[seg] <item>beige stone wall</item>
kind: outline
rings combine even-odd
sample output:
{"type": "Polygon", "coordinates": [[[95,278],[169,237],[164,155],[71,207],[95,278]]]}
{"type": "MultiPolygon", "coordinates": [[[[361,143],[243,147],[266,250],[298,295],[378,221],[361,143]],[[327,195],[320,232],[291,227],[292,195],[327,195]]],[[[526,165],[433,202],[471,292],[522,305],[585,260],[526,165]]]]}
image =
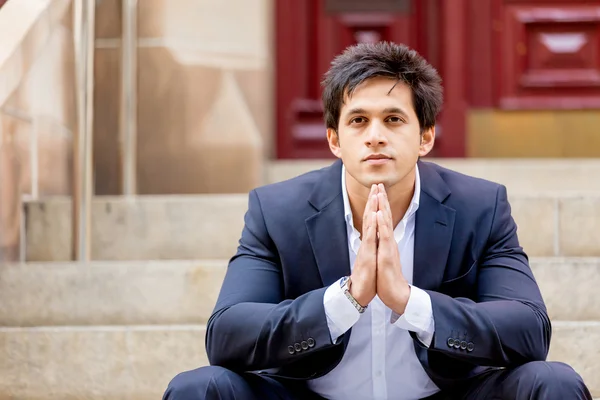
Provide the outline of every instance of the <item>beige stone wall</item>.
{"type": "Polygon", "coordinates": [[[71,193],[71,148],[72,134],[75,127],[74,71],[73,54],[71,0],[22,0],[9,2],[0,9],[0,25],[2,29],[2,39],[0,43],[0,259],[16,259],[18,255],[22,196],[66,195],[71,193]]]}
{"type": "MultiPolygon", "coordinates": [[[[138,189],[141,194],[235,192],[244,192],[263,182],[263,160],[270,154],[273,135],[273,101],[272,0],[234,0],[223,2],[208,0],[144,0],[138,2],[138,136],[137,147],[138,189]]],[[[121,0],[99,0],[97,11],[97,20],[95,116],[95,162],[97,194],[118,194],[120,190],[119,151],[119,113],[121,0]]]]}
{"type": "Polygon", "coordinates": [[[467,157],[502,158],[508,157],[523,158],[596,158],[600,156],[600,138],[598,134],[600,123],[600,109],[592,110],[527,110],[513,111],[491,110],[471,110],[467,115],[467,157]]]}

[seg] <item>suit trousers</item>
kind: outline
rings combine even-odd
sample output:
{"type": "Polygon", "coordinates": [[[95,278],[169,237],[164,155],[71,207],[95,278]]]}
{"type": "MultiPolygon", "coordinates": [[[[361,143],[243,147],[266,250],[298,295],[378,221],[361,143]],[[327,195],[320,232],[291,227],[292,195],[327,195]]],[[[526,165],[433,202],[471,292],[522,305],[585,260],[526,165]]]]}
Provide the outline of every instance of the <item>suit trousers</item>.
{"type": "MultiPolygon", "coordinates": [[[[428,400],[539,400],[592,400],[592,396],[580,376],[568,365],[557,362],[540,362],[529,362],[513,369],[502,369],[492,370],[476,377],[461,387],[449,392],[440,392],[428,398],[428,400]]],[[[252,373],[238,374],[221,367],[210,366],[181,373],[170,382],[162,400],[314,400],[318,400],[323,398],[310,392],[301,381],[284,382],[268,377],[252,373]]]]}

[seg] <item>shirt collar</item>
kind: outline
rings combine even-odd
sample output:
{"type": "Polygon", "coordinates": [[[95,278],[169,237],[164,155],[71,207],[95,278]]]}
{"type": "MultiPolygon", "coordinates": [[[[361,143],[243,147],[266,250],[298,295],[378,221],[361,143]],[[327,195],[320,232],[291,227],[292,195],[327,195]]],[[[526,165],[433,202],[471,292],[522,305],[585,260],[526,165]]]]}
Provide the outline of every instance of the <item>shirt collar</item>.
{"type": "MultiPolygon", "coordinates": [[[[418,210],[420,201],[421,184],[418,163],[415,167],[415,188],[413,196],[411,202],[407,211],[402,221],[406,221],[418,210]]],[[[352,211],[350,206],[348,194],[346,186],[345,171],[345,167],[342,163],[341,183],[342,185],[342,191],[344,206],[344,216],[347,224],[353,228],[354,228],[352,215],[352,211]]]]}

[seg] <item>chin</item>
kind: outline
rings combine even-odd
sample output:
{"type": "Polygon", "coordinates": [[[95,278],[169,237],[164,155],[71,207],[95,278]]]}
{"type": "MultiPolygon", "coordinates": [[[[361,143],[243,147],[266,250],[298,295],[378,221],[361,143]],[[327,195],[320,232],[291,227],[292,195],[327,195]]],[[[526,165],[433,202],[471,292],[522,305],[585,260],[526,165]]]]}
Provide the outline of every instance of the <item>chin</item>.
{"type": "Polygon", "coordinates": [[[366,187],[370,189],[373,184],[382,184],[386,187],[392,186],[397,180],[389,174],[379,173],[370,173],[364,175],[361,180],[361,184],[366,187]]]}

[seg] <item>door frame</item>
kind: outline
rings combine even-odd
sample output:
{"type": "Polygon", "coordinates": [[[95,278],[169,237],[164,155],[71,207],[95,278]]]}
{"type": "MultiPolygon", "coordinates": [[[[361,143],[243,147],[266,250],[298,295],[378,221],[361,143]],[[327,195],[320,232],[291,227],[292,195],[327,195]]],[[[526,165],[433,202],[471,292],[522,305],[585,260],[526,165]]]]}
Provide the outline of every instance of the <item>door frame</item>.
{"type": "MultiPolygon", "coordinates": [[[[467,56],[467,48],[474,43],[468,43],[468,26],[473,12],[481,11],[481,4],[488,4],[490,0],[454,0],[451,5],[445,0],[421,0],[425,6],[416,8],[418,13],[415,17],[419,24],[428,28],[419,32],[416,43],[425,57],[439,62],[437,67],[443,80],[444,92],[444,106],[438,120],[438,137],[432,154],[436,157],[464,157],[466,153],[466,116],[468,109],[469,82],[467,78],[475,65],[467,56]],[[449,137],[446,132],[451,132],[449,137]]],[[[320,93],[312,93],[316,89],[309,87],[309,82],[303,82],[305,61],[308,54],[314,54],[318,51],[317,42],[318,38],[311,37],[307,21],[318,24],[323,22],[311,20],[310,10],[322,6],[322,0],[277,0],[275,4],[275,53],[276,153],[276,158],[283,159],[311,157],[309,153],[294,150],[295,143],[291,133],[293,114],[293,107],[304,110],[308,113],[317,113],[322,106],[320,102],[312,101],[306,104],[293,104],[296,99],[320,99],[320,93]]],[[[325,140],[325,127],[323,123],[323,140],[325,140]]],[[[309,77],[310,83],[318,77],[309,77]]]]}

